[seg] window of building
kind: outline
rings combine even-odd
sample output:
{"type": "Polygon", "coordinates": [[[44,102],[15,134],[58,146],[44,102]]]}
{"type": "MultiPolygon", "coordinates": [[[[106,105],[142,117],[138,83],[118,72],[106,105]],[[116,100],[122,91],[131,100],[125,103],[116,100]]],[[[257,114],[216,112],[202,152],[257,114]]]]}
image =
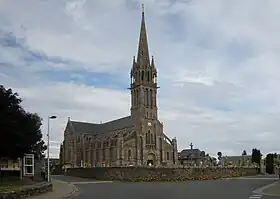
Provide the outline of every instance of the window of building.
{"type": "Polygon", "coordinates": [[[150,140],[151,136],[150,129],[148,132],[148,139],[147,143],[150,144],[151,144],[151,138],[150,140]]]}
{"type": "Polygon", "coordinates": [[[129,148],[128,153],[128,160],[131,160],[131,150],[129,148]]]}

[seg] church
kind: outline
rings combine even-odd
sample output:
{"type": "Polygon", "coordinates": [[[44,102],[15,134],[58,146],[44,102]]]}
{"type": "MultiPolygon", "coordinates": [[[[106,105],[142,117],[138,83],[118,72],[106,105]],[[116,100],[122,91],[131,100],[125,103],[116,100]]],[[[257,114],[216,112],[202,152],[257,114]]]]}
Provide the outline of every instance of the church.
{"type": "Polygon", "coordinates": [[[140,166],[163,167],[171,167],[178,164],[178,158],[177,143],[176,139],[171,139],[163,132],[163,124],[158,120],[157,93],[158,86],[157,81],[158,75],[153,56],[150,60],[145,20],[144,8],[142,14],[140,33],[137,58],[134,57],[130,75],[131,80],[130,84],[131,100],[130,116],[128,116],[104,123],[99,124],[82,122],[78,121],[72,121],[69,117],[64,133],[64,140],[61,146],[60,153],[60,159],[62,164],[66,164],[72,167],[85,167],[108,166],[114,167],[125,166],[140,166]]]}

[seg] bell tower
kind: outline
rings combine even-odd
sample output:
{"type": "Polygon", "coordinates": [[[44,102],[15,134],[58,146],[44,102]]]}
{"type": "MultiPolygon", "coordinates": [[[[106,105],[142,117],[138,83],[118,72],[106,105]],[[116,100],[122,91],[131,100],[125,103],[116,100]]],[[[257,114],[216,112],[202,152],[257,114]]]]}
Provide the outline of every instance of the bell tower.
{"type": "Polygon", "coordinates": [[[144,7],[142,4],[142,15],[140,33],[137,58],[133,57],[133,62],[131,72],[130,74],[131,80],[130,88],[131,92],[131,115],[134,121],[139,119],[156,120],[158,119],[157,108],[157,71],[155,67],[155,64],[153,56],[150,61],[148,44],[146,28],[145,21],[144,7]]]}

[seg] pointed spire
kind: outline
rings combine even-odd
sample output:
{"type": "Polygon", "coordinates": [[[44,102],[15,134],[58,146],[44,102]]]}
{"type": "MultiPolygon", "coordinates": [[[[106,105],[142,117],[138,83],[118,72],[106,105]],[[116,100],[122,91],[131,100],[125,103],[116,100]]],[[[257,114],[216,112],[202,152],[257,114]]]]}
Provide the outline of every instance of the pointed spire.
{"type": "Polygon", "coordinates": [[[154,57],[152,55],[151,66],[151,67],[155,67],[154,62],[154,57]]]}
{"type": "Polygon", "coordinates": [[[147,37],[145,22],[144,7],[143,3],[142,6],[142,15],[141,24],[140,33],[138,49],[137,63],[141,64],[140,65],[140,67],[146,67],[150,63],[149,56],[148,44],[147,37]]]}

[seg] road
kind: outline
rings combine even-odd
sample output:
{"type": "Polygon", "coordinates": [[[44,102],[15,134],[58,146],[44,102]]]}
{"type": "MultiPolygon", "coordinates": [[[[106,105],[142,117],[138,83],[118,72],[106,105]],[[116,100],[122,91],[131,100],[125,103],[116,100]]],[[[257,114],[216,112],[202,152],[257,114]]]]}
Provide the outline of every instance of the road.
{"type": "Polygon", "coordinates": [[[80,191],[79,195],[74,198],[77,199],[152,199],[223,199],[280,199],[280,197],[263,196],[258,194],[253,193],[254,190],[271,183],[277,180],[277,178],[264,176],[258,177],[260,176],[246,178],[232,179],[201,181],[191,181],[180,183],[172,183],[168,182],[158,183],[160,182],[136,183],[110,182],[97,182],[93,180],[61,176],[54,176],[55,179],[66,181],[75,184],[80,191]]]}

